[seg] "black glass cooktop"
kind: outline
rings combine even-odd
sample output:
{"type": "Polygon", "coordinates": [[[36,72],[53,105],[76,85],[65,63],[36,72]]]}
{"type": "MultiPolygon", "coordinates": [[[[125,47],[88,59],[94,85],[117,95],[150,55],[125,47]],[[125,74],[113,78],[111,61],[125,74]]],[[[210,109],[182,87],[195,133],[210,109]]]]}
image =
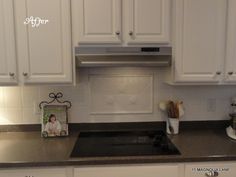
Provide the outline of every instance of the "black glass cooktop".
{"type": "Polygon", "coordinates": [[[79,136],[70,157],[94,157],[117,156],[130,156],[163,155],[179,155],[180,153],[174,145],[169,139],[163,131],[129,131],[123,132],[82,132],[79,136]]]}

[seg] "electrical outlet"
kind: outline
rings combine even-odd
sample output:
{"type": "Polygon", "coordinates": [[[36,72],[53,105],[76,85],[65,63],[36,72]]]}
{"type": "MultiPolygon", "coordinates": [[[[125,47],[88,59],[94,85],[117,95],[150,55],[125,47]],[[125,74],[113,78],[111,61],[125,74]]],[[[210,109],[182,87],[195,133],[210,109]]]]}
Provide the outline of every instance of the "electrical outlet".
{"type": "Polygon", "coordinates": [[[210,98],[208,99],[207,100],[207,112],[215,112],[216,110],[216,99],[214,98],[210,98]]]}
{"type": "Polygon", "coordinates": [[[41,109],[39,107],[39,103],[38,102],[34,102],[34,114],[36,115],[40,115],[41,113],[41,109]]]}

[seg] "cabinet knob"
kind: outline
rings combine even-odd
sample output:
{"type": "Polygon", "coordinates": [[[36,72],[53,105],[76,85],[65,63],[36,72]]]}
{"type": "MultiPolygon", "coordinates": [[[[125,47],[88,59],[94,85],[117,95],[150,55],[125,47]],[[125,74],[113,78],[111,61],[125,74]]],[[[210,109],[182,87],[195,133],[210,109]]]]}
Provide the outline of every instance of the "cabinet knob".
{"type": "Polygon", "coordinates": [[[28,73],[24,72],[23,71],[23,76],[26,77],[28,76],[28,73]]]}
{"type": "Polygon", "coordinates": [[[120,35],[120,31],[116,31],[116,35],[119,36],[120,35]]]}
{"type": "Polygon", "coordinates": [[[229,74],[227,75],[233,75],[233,72],[231,71],[227,73],[229,74]]]}
{"type": "Polygon", "coordinates": [[[218,71],[217,70],[216,75],[221,75],[221,73],[222,72],[218,71]]]}
{"type": "Polygon", "coordinates": [[[130,31],[129,34],[131,37],[133,35],[133,31],[130,31]]]}
{"type": "Polygon", "coordinates": [[[10,77],[14,77],[15,75],[15,73],[11,72],[9,74],[10,77]]]}
{"type": "Polygon", "coordinates": [[[210,172],[206,172],[205,175],[207,177],[218,177],[219,175],[220,174],[216,171],[208,171],[210,172]]]}

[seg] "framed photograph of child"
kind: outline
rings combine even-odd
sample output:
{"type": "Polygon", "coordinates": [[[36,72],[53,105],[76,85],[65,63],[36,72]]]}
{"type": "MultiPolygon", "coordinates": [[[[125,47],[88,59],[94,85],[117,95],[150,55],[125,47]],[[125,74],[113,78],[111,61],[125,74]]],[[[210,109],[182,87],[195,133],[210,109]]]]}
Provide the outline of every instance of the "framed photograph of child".
{"type": "Polygon", "coordinates": [[[43,107],[42,114],[42,137],[53,137],[68,136],[68,117],[67,106],[65,105],[46,105],[43,107]]]}

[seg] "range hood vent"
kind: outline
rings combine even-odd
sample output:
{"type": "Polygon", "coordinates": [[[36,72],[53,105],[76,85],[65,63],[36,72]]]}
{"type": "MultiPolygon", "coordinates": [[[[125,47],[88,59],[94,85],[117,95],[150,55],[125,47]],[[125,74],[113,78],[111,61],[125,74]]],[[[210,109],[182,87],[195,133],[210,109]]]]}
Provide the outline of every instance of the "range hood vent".
{"type": "Polygon", "coordinates": [[[172,52],[171,47],[77,47],[75,50],[76,54],[77,66],[80,67],[93,67],[126,66],[146,66],[150,67],[163,66],[170,66],[171,64],[171,54],[172,52]]]}

